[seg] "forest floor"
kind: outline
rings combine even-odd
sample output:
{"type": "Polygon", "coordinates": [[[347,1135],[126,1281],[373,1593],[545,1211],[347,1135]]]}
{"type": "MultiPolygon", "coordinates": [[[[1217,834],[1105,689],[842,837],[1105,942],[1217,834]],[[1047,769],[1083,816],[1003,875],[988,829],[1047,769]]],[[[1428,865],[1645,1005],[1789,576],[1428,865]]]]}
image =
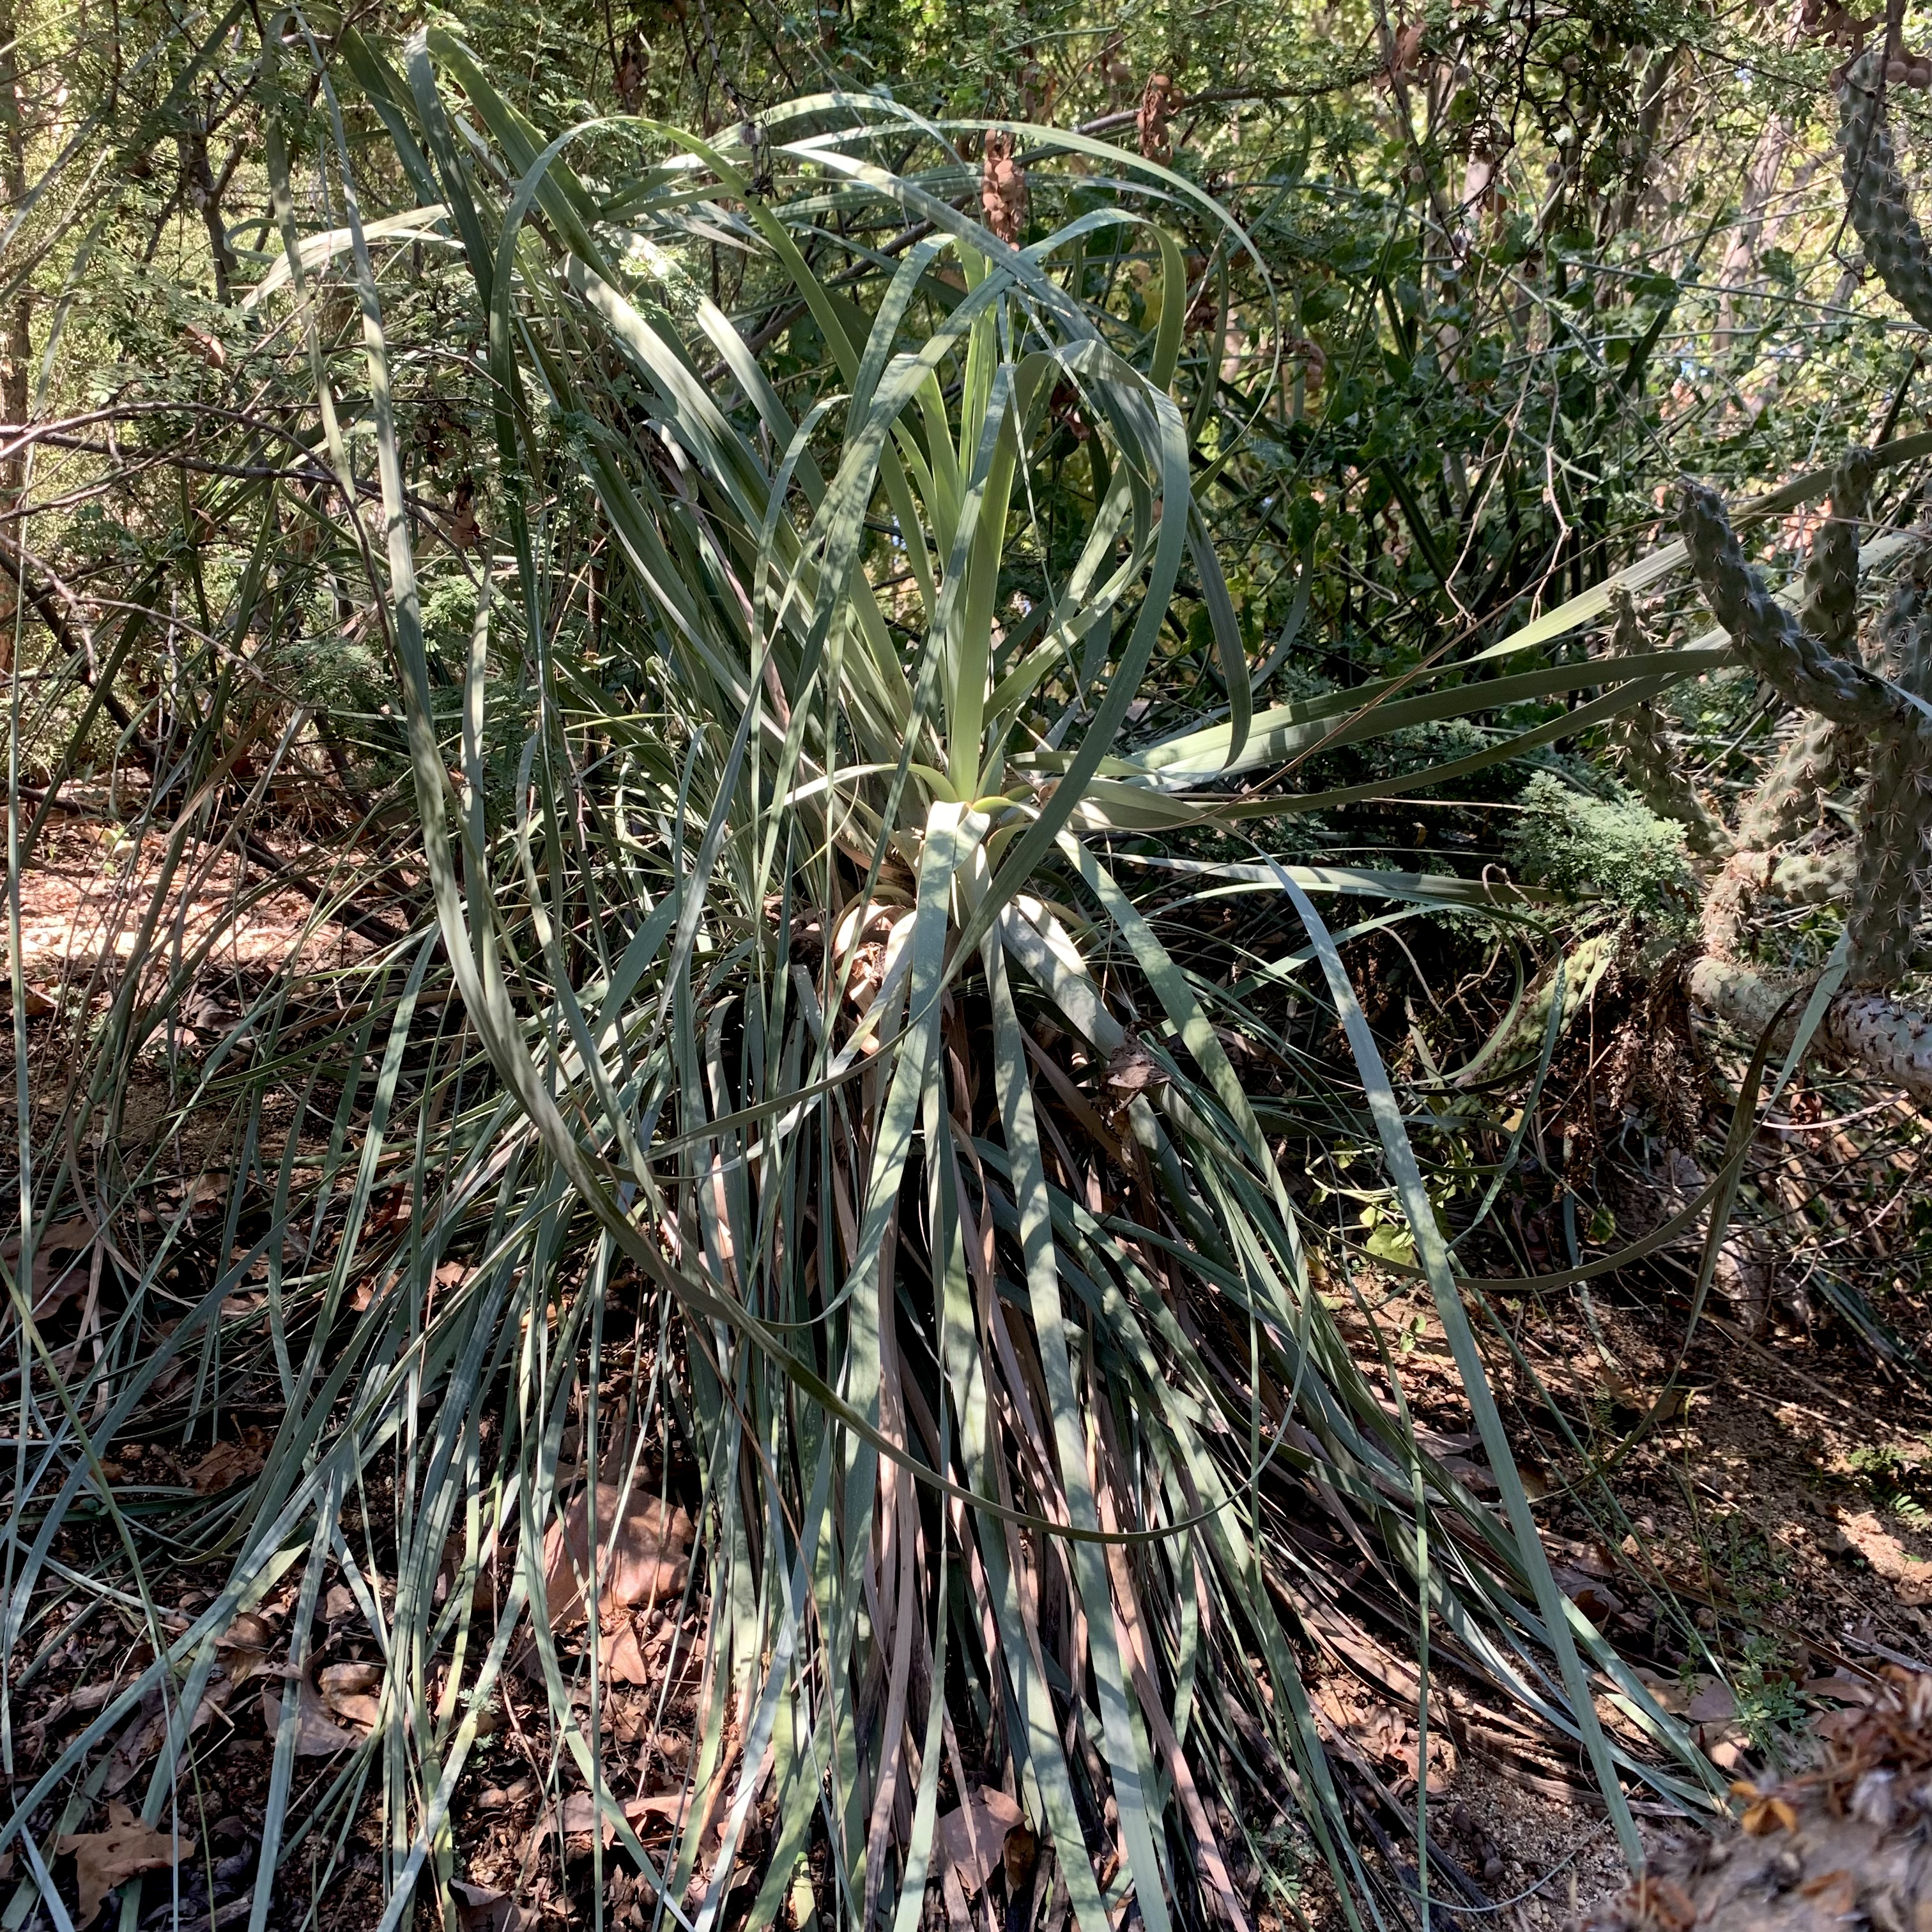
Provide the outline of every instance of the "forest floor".
{"type": "MultiPolygon", "coordinates": [[[[1594,1283],[1504,1309],[1513,1352],[1492,1334],[1489,1362],[1563,1587],[1613,1637],[1711,1759],[1715,1786],[1793,1750],[1812,1712],[1864,1698],[1881,1667],[1932,1656],[1932,1394],[1909,1367],[1888,1363],[1830,1309],[1774,1292],[1750,1308],[1718,1297],[1692,1328],[1683,1258],[1666,1256],[1594,1283]],[[1560,1441],[1551,1402],[1575,1440],[1560,1441]]],[[[1624,1865],[1577,1757],[1529,1714],[1475,1695],[1448,1666],[1432,1674],[1428,1766],[1418,1764],[1414,1670],[1354,1630],[1315,1634],[1307,1660],[1313,1702],[1363,1816],[1363,1850],[1372,1863],[1426,1774],[1443,1904],[1486,1903],[1463,1923],[1543,1932],[1623,1882],[1624,1865]]],[[[540,1680],[512,1670],[496,1729],[472,1758],[454,1810],[453,1873],[467,1901],[463,1932],[507,1932],[580,1920],[592,1867],[588,1798],[558,1796],[560,1757],[540,1680]]],[[[200,1844],[191,1880],[209,1930],[244,1920],[284,1682],[278,1660],[301,1580],[296,1570],[230,1635],[226,1685],[197,1719],[197,1756],[181,1799],[200,1844]]],[[[702,1604],[681,1617],[658,1605],[638,1610],[600,1706],[640,1835],[669,1856],[693,1807],[682,1796],[705,1630],[702,1604]]],[[[26,975],[50,1014],[124,947],[110,910],[155,873],[162,853],[105,850],[98,831],[65,826],[22,886],[26,975]]],[[[10,1698],[16,1779],[28,1775],[148,1658],[140,1621],[110,1598],[76,1598],[50,1622],[53,1636],[20,1649],[10,1698]]],[[[179,958],[247,892],[259,895],[214,958],[221,977],[345,964],[365,943],[314,921],[309,900],[224,858],[186,882],[173,901],[179,958]]],[[[304,1688],[296,1804],[334,1776],[373,1713],[379,1648],[346,1579],[330,1570],[304,1688]]],[[[1478,1494],[1495,1493],[1433,1307],[1415,1286],[1390,1276],[1354,1322],[1366,1348],[1372,1320],[1429,1440],[1478,1494]]],[[[187,1448],[134,1424],[107,1469],[128,1502],[218,1492],[259,1468],[274,1408],[242,1402],[226,1412],[220,1440],[187,1448]]],[[[298,1924],[316,1886],[324,1932],[362,1932],[380,1915],[382,1822],[373,1790],[346,1843],[304,1849],[284,1882],[270,1925],[298,1924]]],[[[193,1125],[172,1118],[169,1068],[160,1063],[127,1128],[170,1121],[156,1189],[215,1234],[225,1186],[202,1166],[193,1125]]],[[[99,1279],[62,1280],[56,1248],[44,1288],[49,1343],[70,1364],[100,1332],[99,1279]]],[[[139,1797],[157,1740],[154,1714],[142,1712],[116,1741],[100,1798],[139,1797]]],[[[175,1628],[212,1600],[225,1574],[220,1562],[153,1576],[155,1604],[175,1628]]],[[[644,1924],[652,1904],[618,1853],[603,1862],[606,1924],[644,1924]]],[[[1667,1835],[1682,1819],[1640,1788],[1632,1792],[1646,1829],[1667,1835]]],[[[1923,1310],[1904,1287],[1888,1313],[1900,1332],[1924,1334],[1923,1310]]],[[[729,1751],[695,1804],[714,1820],[732,1766],[729,1751]]],[[[189,1028],[214,1036],[233,1010],[214,994],[189,1028]]],[[[55,1870],[68,1896],[89,1854],[86,1834],[55,1870]]],[[[771,1820],[755,1819],[745,1847],[748,1880],[771,1820]]],[[[1320,1920],[1322,1886],[1311,1881],[1304,1898],[1320,1920]]],[[[1605,1718],[1635,1736],[1606,1697],[1605,1718]]]]}
{"type": "MultiPolygon", "coordinates": [[[[1749,1335],[1723,1310],[1700,1322],[1679,1382],[1690,1397],[1605,1472],[1610,1497],[1631,1528],[1614,1544],[1601,1532],[1606,1497],[1588,1513],[1552,1488],[1538,1509],[1559,1584],[1614,1637],[1667,1709],[1688,1724],[1722,1780],[1747,1778],[1803,1753],[1804,1728],[1815,1712],[1864,1701],[1884,1665],[1932,1660],[1932,1395],[1901,1376],[1888,1374],[1833,1323],[1749,1335]],[[1698,1640],[1652,1608],[1660,1582],[1698,1626],[1698,1640]]],[[[1586,1769],[1548,1733],[1468,1696],[1450,1677],[1431,1700],[1433,1721],[1450,1732],[1437,1774],[1442,1846],[1524,1931],[1560,1924],[1624,1882],[1625,1870],[1586,1769]]],[[[1570,1294],[1520,1312],[1514,1338],[1567,1416],[1610,1451],[1643,1418],[1684,1342],[1684,1304],[1599,1285],[1589,1318],[1570,1294]]],[[[1402,1376],[1414,1413],[1447,1443],[1465,1442],[1469,1415],[1431,1307],[1394,1296],[1376,1316],[1408,1349],[1402,1376]]],[[[1414,1702],[1372,1692],[1360,1671],[1335,1671],[1317,1701],[1376,1750],[1397,1801],[1414,1806],[1414,1702]]],[[[1550,1425],[1532,1426],[1526,1404],[1512,1417],[1516,1453],[1534,1490],[1538,1471],[1568,1462],[1550,1425]]],[[[1683,1822],[1639,1790],[1631,1792],[1643,1828],[1660,1838],[1681,1832],[1683,1822]]],[[[1489,1365],[1504,1400],[1528,1393],[1498,1350],[1489,1365]]],[[[1599,1710],[1627,1739],[1636,1733],[1606,1696],[1599,1710]]]]}

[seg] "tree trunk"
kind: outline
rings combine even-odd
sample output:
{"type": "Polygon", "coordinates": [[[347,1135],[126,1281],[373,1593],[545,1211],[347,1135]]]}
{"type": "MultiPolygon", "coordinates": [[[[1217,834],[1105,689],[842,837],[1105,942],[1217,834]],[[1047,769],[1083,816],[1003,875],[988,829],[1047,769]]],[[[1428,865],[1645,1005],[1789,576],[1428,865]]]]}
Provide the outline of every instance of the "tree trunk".
{"type": "Polygon", "coordinates": [[[1669,82],[1683,46],[1678,42],[1654,52],[1641,81],[1637,132],[1623,194],[1616,211],[1616,231],[1627,231],[1634,225],[1642,199],[1648,188],[1650,166],[1661,126],[1669,82]]]}
{"type": "Polygon", "coordinates": [[[232,278],[238,265],[227,242],[222,212],[223,200],[242,150],[238,142],[218,177],[212,167],[208,146],[211,129],[198,128],[182,142],[186,199],[200,215],[209,241],[217,300],[224,308],[232,305],[232,278]]]}
{"type": "Polygon", "coordinates": [[[1780,117],[1768,123],[1760,136],[1745,177],[1738,219],[1718,276],[1721,294],[1715,342],[1718,350],[1727,350],[1738,332],[1735,304],[1738,297],[1747,292],[1755,277],[1768,211],[1778,178],[1793,140],[1793,124],[1789,118],[1780,117]]]}
{"type": "MultiPolygon", "coordinates": [[[[0,182],[4,184],[4,219],[20,208],[26,196],[24,113],[20,87],[16,12],[13,0],[0,0],[0,182]]],[[[0,420],[14,426],[26,423],[29,399],[32,296],[24,288],[8,307],[0,346],[0,420]]],[[[0,676],[10,672],[20,604],[12,578],[0,576],[0,676]]],[[[0,460],[0,518],[13,509],[19,501],[26,475],[25,449],[0,460]]],[[[16,527],[9,523],[0,525],[13,535],[16,527]]]]}

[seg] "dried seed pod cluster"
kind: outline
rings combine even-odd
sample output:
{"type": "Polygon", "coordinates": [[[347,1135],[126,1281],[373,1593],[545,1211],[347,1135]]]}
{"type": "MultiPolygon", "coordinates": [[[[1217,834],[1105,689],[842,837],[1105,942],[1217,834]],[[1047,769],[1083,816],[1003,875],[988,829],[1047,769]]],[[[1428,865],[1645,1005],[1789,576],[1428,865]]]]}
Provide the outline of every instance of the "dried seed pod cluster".
{"type": "Polygon", "coordinates": [[[1016,244],[1022,234],[1028,208],[1028,188],[1024,171],[1018,158],[1013,136],[1004,130],[992,130],[986,135],[983,149],[981,199],[983,215],[988,227],[1002,241],[1016,244]]]}
{"type": "Polygon", "coordinates": [[[1862,48],[1864,38],[1874,28],[1882,24],[1882,16],[1860,16],[1852,14],[1843,0],[1800,0],[1800,24],[1806,34],[1850,49],[1855,56],[1862,48]]]}
{"type": "Polygon", "coordinates": [[[1881,56],[1876,48],[1862,55],[1849,68],[1840,87],[1843,176],[1850,222],[1864,246],[1868,261],[1878,272],[1888,291],[1922,326],[1932,327],[1932,264],[1922,232],[1911,212],[1905,183],[1884,118],[1881,56]]]}
{"type": "Polygon", "coordinates": [[[1763,1786],[1744,1782],[1732,1787],[1743,1810],[1736,1832],[1681,1850],[1588,1916],[1582,1932],[1834,1932],[1848,1924],[1868,1922],[1876,1932],[1916,1932],[1932,1921],[1932,1676],[1889,1666],[1871,1704],[1834,1712],[1816,1723],[1821,1760],[1814,1770],[1763,1786]]]}

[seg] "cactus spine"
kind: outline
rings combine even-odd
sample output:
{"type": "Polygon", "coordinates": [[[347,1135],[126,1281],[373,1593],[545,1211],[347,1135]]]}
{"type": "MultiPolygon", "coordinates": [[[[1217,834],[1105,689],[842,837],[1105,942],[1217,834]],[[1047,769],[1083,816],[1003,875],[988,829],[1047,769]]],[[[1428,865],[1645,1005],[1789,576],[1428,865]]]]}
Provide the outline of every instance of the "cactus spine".
{"type": "Polygon", "coordinates": [[[1683,488],[1680,521],[1693,570],[1714,616],[1732,638],[1746,661],[1790,704],[1859,731],[1874,734],[1906,722],[1913,710],[1889,686],[1858,664],[1838,656],[1805,629],[1796,615],[1772,595],[1745,557],[1716,494],[1700,485],[1687,483],[1683,488]]]}
{"type": "Polygon", "coordinates": [[[1763,850],[1782,844],[1808,830],[1816,820],[1820,797],[1832,787],[1838,772],[1835,728],[1825,718],[1814,717],[1803,719],[1796,734],[1787,740],[1744,808],[1739,823],[1738,843],[1745,850],[1763,850]]]}
{"type": "Polygon", "coordinates": [[[1847,449],[1834,471],[1828,513],[1814,536],[1805,572],[1802,622],[1821,644],[1840,656],[1856,658],[1858,532],[1868,509],[1874,469],[1870,452],[1856,446],[1847,449]]]}
{"type": "Polygon", "coordinates": [[[1851,65],[1840,88],[1844,182],[1850,222],[1864,247],[1868,262],[1876,270],[1890,293],[1922,327],[1932,328],[1932,261],[1922,230],[1910,211],[1907,194],[1883,115],[1881,52],[1874,47],[1851,65]]]}
{"type": "MultiPolygon", "coordinates": [[[[1925,897],[1928,837],[1932,838],[1932,734],[1916,720],[1882,734],[1874,742],[1847,931],[1852,984],[1875,988],[1895,983],[1910,968],[1916,927],[1925,897]]],[[[1907,582],[1896,593],[1882,626],[1892,670],[1901,686],[1921,698],[1932,696],[1932,598],[1916,583],[1907,582]]]]}

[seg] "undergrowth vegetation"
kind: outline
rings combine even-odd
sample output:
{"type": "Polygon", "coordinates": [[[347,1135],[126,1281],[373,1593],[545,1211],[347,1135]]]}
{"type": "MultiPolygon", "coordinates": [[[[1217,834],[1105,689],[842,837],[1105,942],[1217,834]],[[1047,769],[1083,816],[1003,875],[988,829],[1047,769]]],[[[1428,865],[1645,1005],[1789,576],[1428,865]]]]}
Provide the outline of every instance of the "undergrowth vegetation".
{"type": "MultiPolygon", "coordinates": [[[[460,1855],[458,1822],[514,1738],[543,1786],[523,1873],[554,1846],[542,1910],[595,1922],[898,1931],[951,1910],[962,1859],[948,1832],[996,1823],[1018,1916],[1100,1931],[1337,1916],[1352,1925],[1491,1908],[1442,1849],[1432,1686],[1448,1681],[1587,1783],[1634,1860],[1639,1813],[1710,1812],[1729,1787],[1649,1661],[1714,1668],[1726,1639],[1652,1564],[1642,1616],[1552,1551],[1552,1488],[1604,1546],[1636,1550],[1612,1475],[1676,1386],[1591,1421],[1542,1386],[1509,1312],[1674,1257],[1684,1349],[1714,1295],[1756,1331],[1756,1121],[1808,1095],[1799,1070],[1847,1065],[1922,1102],[1923,558],[1916,344],[1876,298],[1801,280],[1828,262],[1844,205],[1772,205],[1808,141],[1800,116],[1848,49],[1794,44],[1762,110],[1701,14],[1204,16],[1195,42],[996,10],[943,28],[922,13],[714,21],[700,0],[625,24],[325,11],[142,20],[106,40],[10,20],[15,176],[2,561],[10,584],[8,951],[15,1095],[4,1695],[82,1656],[82,1619],[112,1620],[112,1668],[1,1726],[19,1857],[11,1925],[74,1924],[64,1854],[125,1931],[181,1924],[505,1923],[460,1855]],[[1390,1660],[1417,1709],[1409,1774],[1394,1796],[1339,1744],[1314,1666],[1337,1657],[1390,1660]],[[36,867],[79,876],[63,951],[34,951],[36,867]],[[1466,1425],[1452,1442],[1409,1401],[1425,1342],[1466,1425]],[[224,1810],[247,1906],[216,1904],[212,1851],[224,1810]],[[261,1698],[260,1761],[233,1773],[217,1749],[261,1698]],[[1751,121],[1741,209],[1707,168],[1751,121]],[[1561,1477],[1516,1453],[1526,1413],[1562,1440],[1561,1477]],[[1607,1175],[1634,1144],[1650,1180],[1636,1214],[1607,1175]],[[30,127],[38,71],[75,88],[30,127]]],[[[1916,1372],[1916,1220],[1858,1277],[1828,1226],[1816,1294],[1846,1344],[1916,1372]]],[[[1924,269],[1867,60],[1845,82],[1856,232],[1899,302],[1924,269]]],[[[1742,1652],[1736,1708],[1757,1746],[1775,1750],[1798,1706],[1742,1652]]],[[[1864,1472],[1915,1508],[1916,1465],[1864,1472]]]]}

